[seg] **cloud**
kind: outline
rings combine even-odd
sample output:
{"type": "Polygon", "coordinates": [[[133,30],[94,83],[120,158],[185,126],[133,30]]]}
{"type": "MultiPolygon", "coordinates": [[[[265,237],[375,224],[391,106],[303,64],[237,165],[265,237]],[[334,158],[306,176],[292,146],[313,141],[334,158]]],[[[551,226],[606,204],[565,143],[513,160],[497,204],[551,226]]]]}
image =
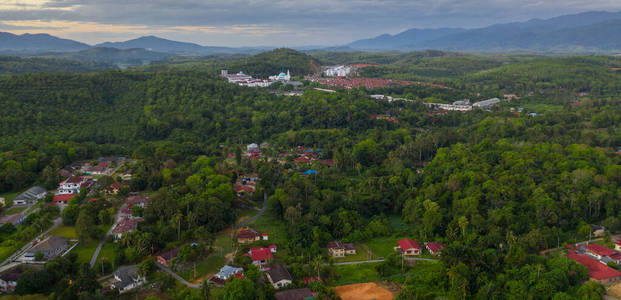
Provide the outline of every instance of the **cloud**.
{"type": "Polygon", "coordinates": [[[608,0],[357,0],[124,0],[4,0],[0,7],[0,19],[5,28],[22,25],[23,30],[33,28],[32,24],[18,22],[37,21],[43,31],[46,23],[50,25],[49,32],[54,31],[67,37],[80,35],[89,37],[88,32],[96,33],[89,38],[92,43],[115,34],[120,38],[139,35],[144,33],[177,35],[190,41],[222,45],[248,45],[252,43],[285,45],[320,44],[342,44],[346,42],[387,32],[392,33],[415,27],[478,27],[501,22],[522,21],[532,18],[543,18],[589,10],[621,10],[621,1],[608,0]],[[61,30],[52,26],[64,21],[70,28],[61,30]]]}

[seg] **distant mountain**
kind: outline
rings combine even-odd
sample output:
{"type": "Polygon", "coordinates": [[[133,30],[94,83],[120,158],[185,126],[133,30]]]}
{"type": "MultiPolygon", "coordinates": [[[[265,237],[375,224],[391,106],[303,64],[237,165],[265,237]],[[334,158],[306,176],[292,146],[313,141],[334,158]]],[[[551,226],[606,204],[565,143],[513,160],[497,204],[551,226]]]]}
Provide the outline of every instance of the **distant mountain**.
{"type": "Polygon", "coordinates": [[[28,52],[49,51],[77,51],[87,49],[91,47],[89,45],[71,40],[55,37],[48,34],[27,34],[17,35],[5,32],[0,32],[0,51],[24,51],[28,52]]]}
{"type": "Polygon", "coordinates": [[[418,44],[424,43],[453,34],[464,32],[467,29],[455,28],[442,28],[438,29],[411,29],[395,35],[384,34],[374,38],[359,40],[347,45],[347,47],[357,49],[382,50],[393,50],[401,48],[408,49],[414,47],[418,44]]]}
{"type": "Polygon", "coordinates": [[[193,43],[174,41],[153,36],[145,36],[139,38],[121,42],[108,42],[96,45],[96,47],[114,48],[121,49],[128,49],[143,48],[151,51],[173,53],[187,55],[205,55],[217,53],[251,53],[261,51],[253,48],[239,48],[219,47],[203,46],[193,43]]]}
{"type": "Polygon", "coordinates": [[[526,22],[499,24],[477,29],[413,29],[394,35],[383,35],[370,39],[356,41],[346,46],[362,50],[398,50],[407,51],[412,50],[433,49],[467,51],[549,51],[584,52],[610,52],[616,50],[621,50],[621,12],[587,12],[578,14],[561,16],[545,20],[535,19],[526,22]]]}
{"type": "Polygon", "coordinates": [[[138,66],[147,64],[153,61],[163,59],[172,55],[173,54],[156,52],[143,49],[122,49],[98,47],[75,52],[51,53],[45,53],[38,56],[68,59],[84,62],[95,62],[115,65],[121,67],[138,66]]]}

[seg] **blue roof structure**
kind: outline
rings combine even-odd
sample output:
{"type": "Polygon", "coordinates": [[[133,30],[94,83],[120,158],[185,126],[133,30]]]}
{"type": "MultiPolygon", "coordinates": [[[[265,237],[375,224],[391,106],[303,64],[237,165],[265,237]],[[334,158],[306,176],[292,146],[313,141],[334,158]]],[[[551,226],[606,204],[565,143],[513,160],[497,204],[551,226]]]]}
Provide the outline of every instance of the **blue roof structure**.
{"type": "Polygon", "coordinates": [[[305,171],[304,174],[307,175],[313,174],[317,174],[319,172],[316,170],[307,170],[309,171],[305,171]]]}

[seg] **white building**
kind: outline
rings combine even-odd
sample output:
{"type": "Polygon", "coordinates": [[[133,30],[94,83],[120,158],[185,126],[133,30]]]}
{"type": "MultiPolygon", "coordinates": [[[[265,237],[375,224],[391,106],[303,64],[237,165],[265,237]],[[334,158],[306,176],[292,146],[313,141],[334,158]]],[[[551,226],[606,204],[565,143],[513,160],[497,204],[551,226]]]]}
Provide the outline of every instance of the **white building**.
{"type": "Polygon", "coordinates": [[[492,98],[490,99],[489,99],[477,102],[472,104],[473,107],[475,108],[488,109],[492,106],[501,102],[502,101],[498,98],[492,98]]]}
{"type": "Polygon", "coordinates": [[[131,290],[139,286],[140,286],[146,282],[146,278],[140,275],[136,266],[121,266],[114,274],[114,281],[111,285],[111,288],[114,289],[118,288],[120,294],[131,290]]]}
{"type": "Polygon", "coordinates": [[[340,65],[338,66],[331,66],[324,70],[324,74],[329,77],[345,77],[349,75],[352,71],[352,66],[340,65]]]}
{"type": "Polygon", "coordinates": [[[270,81],[271,80],[278,81],[289,81],[291,80],[291,76],[289,70],[287,70],[287,73],[281,73],[277,75],[271,76],[269,76],[270,81]]]}
{"type": "Polygon", "coordinates": [[[78,176],[72,176],[60,183],[59,187],[57,191],[56,195],[75,194],[79,193],[82,185],[83,183],[87,182],[88,179],[84,177],[78,176]]]}
{"type": "Polygon", "coordinates": [[[221,72],[221,76],[225,78],[227,78],[230,83],[234,83],[245,82],[253,80],[253,77],[245,74],[241,71],[239,73],[235,74],[228,74],[228,70],[222,70],[221,72]]]}

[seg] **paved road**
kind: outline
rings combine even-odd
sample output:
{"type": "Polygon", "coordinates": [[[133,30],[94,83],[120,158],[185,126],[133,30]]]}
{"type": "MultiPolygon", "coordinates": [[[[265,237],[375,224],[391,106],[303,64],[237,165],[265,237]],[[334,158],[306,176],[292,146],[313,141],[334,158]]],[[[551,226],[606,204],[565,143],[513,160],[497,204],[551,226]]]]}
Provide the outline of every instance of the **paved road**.
{"type": "MultiPolygon", "coordinates": [[[[40,234],[25,245],[17,251],[13,253],[10,257],[6,259],[1,263],[0,262],[0,266],[3,266],[11,262],[15,259],[22,255],[26,250],[35,245],[35,241],[46,235],[55,228],[59,226],[62,222],[62,217],[58,217],[60,218],[55,219],[52,226],[45,231],[40,234]]],[[[62,212],[61,210],[61,214],[62,216],[62,212]]]]}
{"type": "Polygon", "coordinates": [[[90,261],[90,265],[92,268],[95,264],[102,247],[109,236],[111,235],[120,216],[120,212],[126,207],[126,204],[123,204],[117,212],[114,217],[114,221],[113,224],[106,234],[102,239],[98,245],[90,261]]]}
{"type": "Polygon", "coordinates": [[[167,267],[162,265],[158,263],[156,263],[156,266],[161,270],[171,276],[178,281],[191,288],[199,288],[200,286],[200,284],[194,284],[190,283],[183,278],[177,274],[175,273],[167,267]]]}
{"type": "Polygon", "coordinates": [[[268,198],[266,193],[264,193],[264,199],[262,207],[256,215],[235,225],[236,228],[240,228],[252,223],[258,219],[265,211],[267,204],[267,200],[268,198]]]}

